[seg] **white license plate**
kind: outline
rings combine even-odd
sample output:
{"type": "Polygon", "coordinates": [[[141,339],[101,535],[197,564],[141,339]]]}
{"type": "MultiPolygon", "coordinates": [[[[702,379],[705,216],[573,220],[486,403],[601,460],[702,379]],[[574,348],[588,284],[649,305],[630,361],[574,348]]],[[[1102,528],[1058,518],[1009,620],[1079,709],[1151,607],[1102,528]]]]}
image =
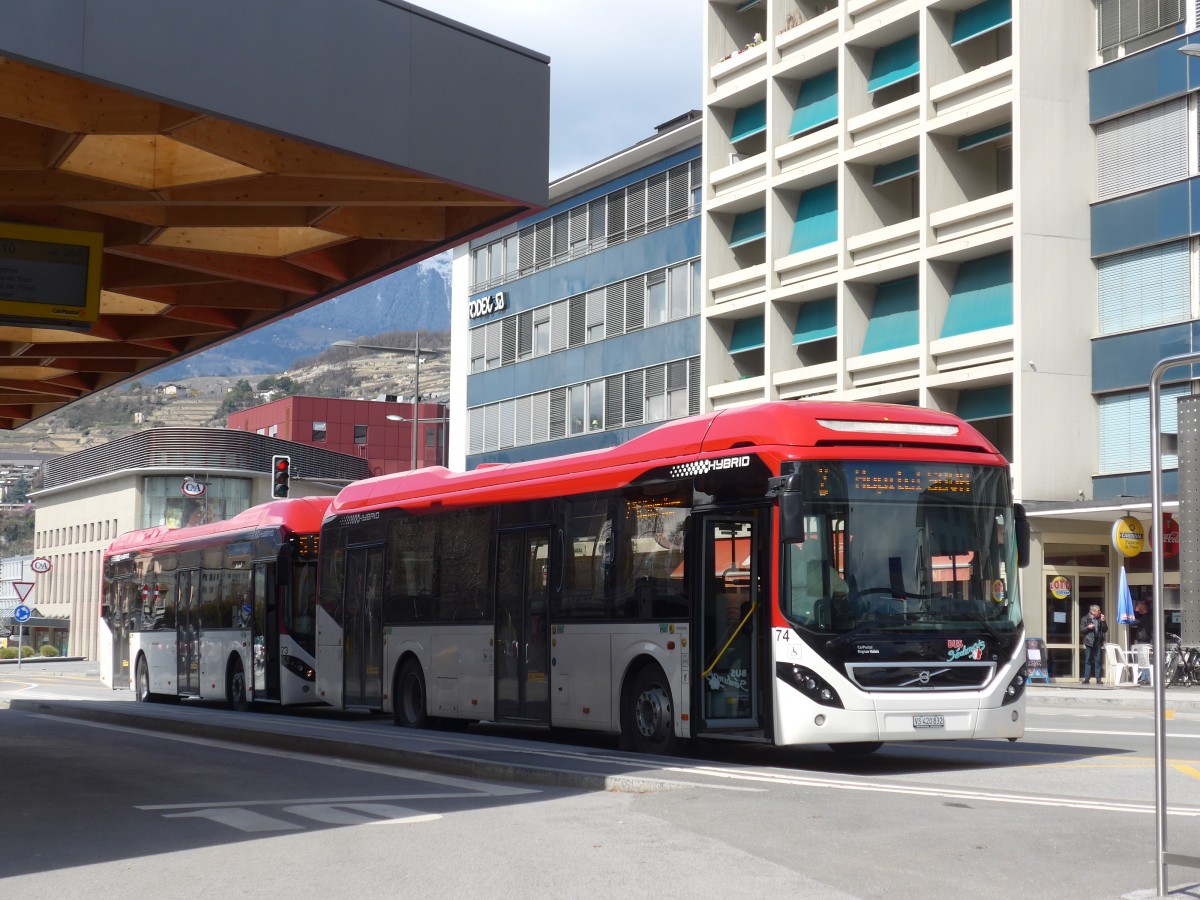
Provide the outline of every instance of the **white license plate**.
{"type": "Polygon", "coordinates": [[[913,728],[945,728],[945,720],[943,715],[913,715],[913,728]]]}

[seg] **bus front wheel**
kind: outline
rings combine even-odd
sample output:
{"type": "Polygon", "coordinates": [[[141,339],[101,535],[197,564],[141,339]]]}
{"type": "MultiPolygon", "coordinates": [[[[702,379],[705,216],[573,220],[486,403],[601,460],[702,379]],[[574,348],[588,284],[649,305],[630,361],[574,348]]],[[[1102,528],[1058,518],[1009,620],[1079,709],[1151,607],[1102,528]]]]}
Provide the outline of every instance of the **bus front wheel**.
{"type": "Polygon", "coordinates": [[[249,709],[250,704],[248,696],[246,680],[243,664],[239,658],[235,658],[230,668],[227,683],[227,694],[229,705],[234,711],[243,712],[249,709]]]}
{"type": "Polygon", "coordinates": [[[414,658],[408,658],[402,665],[396,677],[393,695],[394,721],[397,726],[407,728],[425,728],[428,723],[425,680],[419,664],[414,658]]]}
{"type": "Polygon", "coordinates": [[[675,731],[673,702],[669,683],[658,665],[650,664],[643,667],[633,678],[624,694],[621,721],[621,742],[623,747],[641,753],[672,755],[680,744],[675,731]]]}

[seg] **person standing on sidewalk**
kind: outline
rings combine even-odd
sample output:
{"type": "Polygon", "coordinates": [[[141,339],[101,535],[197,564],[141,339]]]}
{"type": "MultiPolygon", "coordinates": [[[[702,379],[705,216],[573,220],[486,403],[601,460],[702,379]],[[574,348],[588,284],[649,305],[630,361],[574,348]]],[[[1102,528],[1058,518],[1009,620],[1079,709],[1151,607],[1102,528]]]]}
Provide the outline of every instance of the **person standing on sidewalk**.
{"type": "Polygon", "coordinates": [[[1087,615],[1081,619],[1080,630],[1085,649],[1085,657],[1082,684],[1088,684],[1093,676],[1098,684],[1100,682],[1104,643],[1108,630],[1108,624],[1098,604],[1092,604],[1087,615]]]}

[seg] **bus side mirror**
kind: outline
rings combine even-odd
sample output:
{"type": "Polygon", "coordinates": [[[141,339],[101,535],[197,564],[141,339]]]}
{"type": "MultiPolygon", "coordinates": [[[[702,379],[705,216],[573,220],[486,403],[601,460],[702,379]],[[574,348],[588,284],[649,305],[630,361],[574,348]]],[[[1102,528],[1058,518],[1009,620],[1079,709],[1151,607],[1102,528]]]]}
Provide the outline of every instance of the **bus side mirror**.
{"type": "Polygon", "coordinates": [[[1014,516],[1016,531],[1017,558],[1020,569],[1028,566],[1030,559],[1030,529],[1025,508],[1022,504],[1018,503],[1014,505],[1014,516]]]}
{"type": "Polygon", "coordinates": [[[772,479],[772,487],[778,491],[779,524],[781,540],[786,543],[800,544],[804,542],[806,533],[805,528],[806,511],[805,507],[802,476],[798,473],[793,473],[777,479],[772,479]]]}

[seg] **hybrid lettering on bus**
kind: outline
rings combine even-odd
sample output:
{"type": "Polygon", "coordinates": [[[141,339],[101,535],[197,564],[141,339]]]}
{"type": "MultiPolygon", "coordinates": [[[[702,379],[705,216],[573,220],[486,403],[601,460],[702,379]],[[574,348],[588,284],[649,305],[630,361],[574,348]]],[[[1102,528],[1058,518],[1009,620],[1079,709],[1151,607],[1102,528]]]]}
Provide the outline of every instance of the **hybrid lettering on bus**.
{"type": "Polygon", "coordinates": [[[1007,462],[976,430],[949,415],[913,407],[825,402],[775,402],[725,410],[663,425],[618,447],[553,459],[486,467],[456,475],[438,467],[371,479],[345,487],[332,503],[322,528],[316,658],[318,695],[335,707],[390,711],[399,725],[416,727],[440,721],[495,720],[618,732],[624,745],[643,751],[671,752],[682,739],[705,737],[782,744],[825,743],[854,752],[875,749],[882,741],[1021,737],[1024,731],[1023,626],[1016,570],[1027,555],[1028,529],[1023,510],[1012,502],[1007,462]]]}
{"type": "Polygon", "coordinates": [[[187,697],[224,700],[238,710],[256,701],[286,705],[318,702],[315,692],[315,618],[319,529],[331,497],[273,501],[247,510],[226,521],[174,529],[158,526],[121,535],[105,552],[100,637],[102,679],[112,687],[132,688],[140,701],[187,697]]]}

